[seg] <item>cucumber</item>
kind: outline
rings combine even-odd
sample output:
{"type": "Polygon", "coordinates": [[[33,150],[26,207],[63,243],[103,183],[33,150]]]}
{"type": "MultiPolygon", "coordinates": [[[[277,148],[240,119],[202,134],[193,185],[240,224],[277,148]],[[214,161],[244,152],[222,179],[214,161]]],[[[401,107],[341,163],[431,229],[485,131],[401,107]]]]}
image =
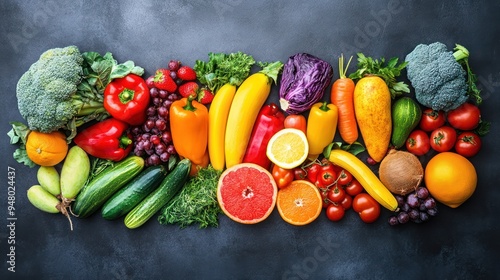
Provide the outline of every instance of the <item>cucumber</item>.
{"type": "Polygon", "coordinates": [[[409,97],[403,97],[394,102],[392,109],[392,114],[393,128],[391,140],[392,145],[397,149],[401,147],[405,144],[407,138],[411,132],[418,124],[421,118],[421,109],[418,103],[409,97]]]}
{"type": "Polygon", "coordinates": [[[191,165],[190,159],[182,159],[176,166],[165,178],[157,189],[150,194],[128,213],[125,218],[124,221],[126,227],[132,229],[139,227],[146,222],[156,213],[170,201],[185,184],[189,176],[191,165]]]}
{"type": "Polygon", "coordinates": [[[131,156],[117,163],[100,173],[87,184],[84,186],[74,202],[72,208],[72,212],[77,216],[81,218],[86,218],[96,211],[116,192],[141,172],[144,166],[144,159],[138,156],[131,156]]]}
{"type": "Polygon", "coordinates": [[[151,192],[158,187],[167,174],[166,168],[162,165],[152,166],[145,169],[125,186],[118,191],[105,203],[102,209],[102,217],[105,219],[110,220],[118,218],[126,214],[131,210],[151,192]]]}

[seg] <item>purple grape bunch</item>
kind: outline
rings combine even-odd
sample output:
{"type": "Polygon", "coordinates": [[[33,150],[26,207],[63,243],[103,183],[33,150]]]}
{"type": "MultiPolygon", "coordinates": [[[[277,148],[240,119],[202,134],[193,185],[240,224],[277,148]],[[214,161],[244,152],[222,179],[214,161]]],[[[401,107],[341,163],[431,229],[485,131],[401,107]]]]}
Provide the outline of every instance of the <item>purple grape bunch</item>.
{"type": "MultiPolygon", "coordinates": [[[[152,76],[146,79],[146,83],[149,89],[150,95],[150,104],[146,111],[147,115],[147,120],[143,125],[132,127],[131,132],[134,138],[134,146],[133,153],[144,158],[146,166],[158,165],[169,161],[170,157],[176,154],[172,139],[169,122],[169,110],[172,103],[182,97],[176,92],[169,92],[156,88],[152,76]]],[[[173,73],[179,68],[180,62],[173,60],[169,62],[168,67],[173,73]]]]}
{"type": "Polygon", "coordinates": [[[415,223],[420,223],[428,221],[432,217],[438,214],[437,204],[435,199],[431,196],[427,188],[423,186],[420,186],[414,191],[404,196],[402,195],[395,195],[395,197],[398,202],[399,211],[395,214],[389,217],[388,221],[391,226],[394,226],[407,223],[411,221],[415,223]]]}

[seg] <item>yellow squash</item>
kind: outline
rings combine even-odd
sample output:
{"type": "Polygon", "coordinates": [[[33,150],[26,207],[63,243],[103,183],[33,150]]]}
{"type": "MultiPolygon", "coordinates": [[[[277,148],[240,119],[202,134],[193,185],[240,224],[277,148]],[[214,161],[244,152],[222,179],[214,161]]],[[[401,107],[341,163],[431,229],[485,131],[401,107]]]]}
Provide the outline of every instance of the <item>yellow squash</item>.
{"type": "Polygon", "coordinates": [[[340,149],[333,149],[328,157],[330,161],[346,170],[354,176],[359,182],[370,196],[371,196],[381,205],[391,211],[396,211],[398,207],[398,203],[395,197],[379,179],[367,165],[362,162],[359,158],[348,152],[340,149]]]}
{"type": "Polygon", "coordinates": [[[391,106],[391,95],[388,87],[384,80],[377,76],[367,76],[360,79],[355,86],[354,95],[354,103],[355,113],[359,128],[368,153],[373,160],[380,162],[386,155],[390,142],[392,129],[391,106]]]}
{"type": "Polygon", "coordinates": [[[246,78],[238,88],[231,104],[227,121],[226,128],[224,150],[225,148],[225,159],[227,168],[231,167],[242,162],[251,134],[255,121],[261,108],[269,96],[273,80],[276,81],[277,76],[283,65],[280,61],[267,65],[262,71],[253,74],[246,78]]]}
{"type": "Polygon", "coordinates": [[[336,131],[338,119],[338,110],[336,105],[325,102],[320,102],[313,105],[310,110],[308,117],[306,132],[309,148],[309,158],[315,158],[324,151],[322,150],[333,141],[336,131]]]}
{"type": "Polygon", "coordinates": [[[236,92],[236,86],[229,84],[224,84],[217,92],[210,106],[209,112],[208,149],[210,161],[214,169],[219,170],[223,170],[225,166],[225,139],[226,125],[231,104],[236,92]]]}

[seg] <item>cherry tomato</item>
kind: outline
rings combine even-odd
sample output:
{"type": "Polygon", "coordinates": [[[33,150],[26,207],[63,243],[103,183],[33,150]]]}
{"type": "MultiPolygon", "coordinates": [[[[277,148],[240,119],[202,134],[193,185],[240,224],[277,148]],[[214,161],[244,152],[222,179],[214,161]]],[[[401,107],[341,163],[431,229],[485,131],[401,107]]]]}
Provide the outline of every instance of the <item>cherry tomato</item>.
{"type": "Polygon", "coordinates": [[[480,137],[476,134],[473,132],[467,131],[469,132],[464,132],[459,135],[457,141],[455,145],[455,149],[457,153],[465,157],[471,157],[477,154],[481,148],[482,143],[480,137]]]}
{"type": "Polygon", "coordinates": [[[274,165],[271,172],[274,179],[279,189],[286,187],[294,180],[294,171],[291,169],[285,169],[280,167],[276,165],[274,165]]]}
{"type": "Polygon", "coordinates": [[[307,178],[307,172],[301,167],[297,167],[293,169],[294,171],[294,176],[295,180],[306,180],[307,178]]]}
{"type": "Polygon", "coordinates": [[[363,192],[364,189],[361,184],[354,177],[349,184],[344,187],[345,191],[348,195],[353,196],[353,197],[363,192]]]}
{"type": "Polygon", "coordinates": [[[328,196],[327,196],[330,201],[334,203],[341,203],[344,199],[346,194],[345,193],[344,189],[343,189],[339,187],[335,186],[328,191],[328,196]]]}
{"type": "Polygon", "coordinates": [[[335,172],[333,163],[332,163],[326,159],[327,160],[322,160],[320,164],[321,167],[316,180],[315,185],[319,187],[320,188],[326,188],[334,183],[337,178],[337,176],[335,172]]]}
{"type": "Polygon", "coordinates": [[[328,192],[330,191],[326,190],[320,190],[320,193],[322,197],[323,204],[323,208],[327,208],[328,206],[328,205],[332,204],[332,202],[328,200],[328,192]]]}
{"type": "Polygon", "coordinates": [[[346,210],[347,210],[351,208],[353,200],[352,196],[351,196],[347,194],[346,194],[343,201],[339,204],[346,210]]]}
{"type": "Polygon", "coordinates": [[[315,162],[306,167],[307,177],[307,178],[311,183],[315,184],[317,180],[319,172],[321,168],[321,166],[319,163],[315,162]]]}
{"type": "Polygon", "coordinates": [[[371,223],[377,220],[380,215],[380,211],[381,211],[379,203],[367,193],[361,193],[357,195],[353,198],[352,206],[353,210],[358,213],[362,221],[366,223],[371,223]]]}
{"type": "Polygon", "coordinates": [[[293,128],[298,129],[306,133],[306,124],[307,122],[305,116],[298,114],[291,114],[286,117],[284,121],[284,127],[287,128],[293,128]]]}
{"type": "Polygon", "coordinates": [[[446,119],[445,115],[443,111],[436,111],[432,109],[428,108],[422,112],[422,116],[419,125],[420,128],[425,131],[430,132],[444,125],[446,121],[446,119]]]}
{"type": "Polygon", "coordinates": [[[344,208],[341,205],[331,204],[327,206],[326,212],[327,218],[332,221],[340,221],[344,216],[345,212],[344,208]]]}
{"type": "Polygon", "coordinates": [[[438,152],[443,152],[450,151],[454,146],[457,138],[457,134],[455,129],[449,126],[443,126],[431,132],[430,139],[430,144],[431,148],[438,152]]]}
{"type": "Polygon", "coordinates": [[[353,178],[352,174],[347,171],[348,170],[343,169],[339,172],[338,179],[337,183],[343,186],[347,185],[351,182],[353,178]]]}
{"type": "Polygon", "coordinates": [[[447,119],[450,125],[455,128],[459,130],[471,130],[475,129],[478,125],[480,121],[481,117],[479,108],[475,105],[467,102],[453,110],[450,110],[447,114],[447,119]]]}
{"type": "Polygon", "coordinates": [[[428,134],[425,131],[417,129],[417,130],[412,131],[406,141],[406,147],[407,151],[415,155],[420,156],[425,155],[430,149],[430,142],[428,134]]]}

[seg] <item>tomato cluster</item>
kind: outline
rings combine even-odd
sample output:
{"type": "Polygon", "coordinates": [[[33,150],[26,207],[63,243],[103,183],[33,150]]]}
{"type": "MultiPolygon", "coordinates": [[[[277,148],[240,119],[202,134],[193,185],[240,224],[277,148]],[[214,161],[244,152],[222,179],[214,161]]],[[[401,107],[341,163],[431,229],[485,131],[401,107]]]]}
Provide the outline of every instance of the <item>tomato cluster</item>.
{"type": "Polygon", "coordinates": [[[360,217],[364,222],[369,223],[374,222],[380,216],[380,204],[365,192],[362,186],[347,170],[335,165],[324,157],[321,161],[317,160],[308,164],[304,167],[299,167],[294,170],[295,179],[304,179],[309,181],[317,186],[323,198],[323,208],[325,208],[327,218],[332,221],[338,221],[342,220],[347,210],[352,209],[359,213],[360,217]]]}
{"type": "Polygon", "coordinates": [[[479,134],[475,131],[481,123],[481,116],[479,108],[475,105],[467,102],[457,108],[446,113],[442,111],[435,111],[429,108],[424,110],[419,124],[419,128],[411,132],[406,142],[406,149],[410,152],[418,156],[424,155],[432,149],[437,152],[444,152],[454,150],[459,154],[466,157],[471,157],[477,154],[481,148],[482,143],[479,134]]]}

